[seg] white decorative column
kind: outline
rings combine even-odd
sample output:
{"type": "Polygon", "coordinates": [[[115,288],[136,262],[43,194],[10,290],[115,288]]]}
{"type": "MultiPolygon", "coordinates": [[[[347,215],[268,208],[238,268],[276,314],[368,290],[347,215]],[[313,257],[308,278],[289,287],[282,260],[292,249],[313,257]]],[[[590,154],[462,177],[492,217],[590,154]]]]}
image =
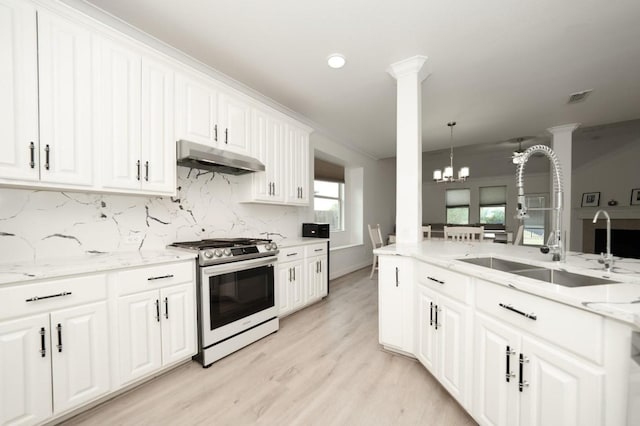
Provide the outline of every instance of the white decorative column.
{"type": "Polygon", "coordinates": [[[551,147],[556,154],[562,169],[564,189],[562,221],[562,227],[567,237],[563,236],[566,249],[570,250],[571,235],[572,199],[572,132],[579,127],[580,123],[573,123],[571,124],[563,125],[552,127],[546,130],[552,134],[552,142],[551,147]]]}
{"type": "Polygon", "coordinates": [[[421,230],[422,220],[422,157],[421,82],[429,76],[424,66],[427,57],[419,55],[391,64],[388,70],[389,74],[397,80],[397,153],[396,166],[397,170],[396,189],[396,240],[398,244],[419,242],[424,238],[421,230]]]}

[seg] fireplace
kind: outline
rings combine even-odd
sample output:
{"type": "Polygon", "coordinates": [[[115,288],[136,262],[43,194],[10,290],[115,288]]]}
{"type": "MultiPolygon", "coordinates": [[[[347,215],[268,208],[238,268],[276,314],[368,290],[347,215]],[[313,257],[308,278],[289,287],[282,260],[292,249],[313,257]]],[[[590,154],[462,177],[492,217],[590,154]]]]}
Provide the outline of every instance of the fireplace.
{"type": "MultiPolygon", "coordinates": [[[[635,258],[640,259],[640,230],[622,229],[611,229],[611,252],[616,256],[627,258],[635,258]]],[[[594,253],[599,253],[606,252],[606,229],[595,229],[595,234],[594,253]]]]}
{"type": "MultiPolygon", "coordinates": [[[[617,219],[611,218],[611,250],[614,255],[618,257],[633,258],[640,258],[640,219],[633,218],[617,219]]],[[[606,251],[606,220],[598,220],[596,224],[592,224],[592,219],[583,218],[582,251],[586,253],[592,253],[599,254],[606,251]]]]}

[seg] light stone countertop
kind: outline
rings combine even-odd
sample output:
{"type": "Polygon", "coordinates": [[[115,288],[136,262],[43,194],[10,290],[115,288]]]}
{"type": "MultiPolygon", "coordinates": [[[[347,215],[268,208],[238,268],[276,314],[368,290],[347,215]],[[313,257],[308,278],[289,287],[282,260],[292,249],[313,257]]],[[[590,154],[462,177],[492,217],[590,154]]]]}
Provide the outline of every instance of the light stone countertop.
{"type": "Polygon", "coordinates": [[[318,243],[325,243],[330,240],[326,238],[304,237],[300,237],[298,238],[284,239],[278,242],[277,243],[280,248],[295,247],[295,246],[310,245],[318,243]]]}
{"type": "Polygon", "coordinates": [[[616,258],[612,272],[607,274],[598,262],[599,255],[571,252],[567,252],[566,262],[551,262],[551,255],[542,254],[537,247],[527,247],[489,242],[462,242],[438,240],[426,240],[420,243],[384,246],[374,251],[377,255],[398,255],[415,258],[453,271],[465,274],[589,311],[621,321],[640,329],[640,259],[616,258]],[[566,287],[459,261],[457,259],[493,256],[508,260],[526,263],[538,266],[608,279],[620,282],[615,284],[578,287],[566,287]]]}
{"type": "Polygon", "coordinates": [[[159,264],[183,260],[194,259],[197,254],[179,250],[166,249],[154,251],[138,251],[103,253],[89,254],[79,257],[60,258],[0,264],[0,286],[21,283],[27,283],[34,280],[58,278],[59,277],[79,274],[97,272],[148,265],[159,264]]]}

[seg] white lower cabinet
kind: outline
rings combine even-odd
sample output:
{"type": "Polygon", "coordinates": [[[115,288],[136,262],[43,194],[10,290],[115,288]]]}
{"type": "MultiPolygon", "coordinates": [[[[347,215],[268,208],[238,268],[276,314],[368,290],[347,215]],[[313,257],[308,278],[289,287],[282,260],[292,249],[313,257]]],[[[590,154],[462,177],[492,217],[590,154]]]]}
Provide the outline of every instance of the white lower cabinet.
{"type": "Polygon", "coordinates": [[[120,352],[119,375],[121,385],[132,382],[158,370],[162,367],[184,359],[194,354],[196,348],[195,333],[195,316],[194,287],[192,282],[120,297],[118,301],[119,343],[120,352]]]}
{"type": "Polygon", "coordinates": [[[279,253],[276,279],[278,307],[278,315],[282,317],[301,309],[327,296],[328,292],[328,243],[325,242],[282,248],[279,253]]]}
{"type": "Polygon", "coordinates": [[[394,349],[409,353],[414,353],[413,342],[414,319],[413,314],[413,290],[415,285],[413,274],[413,263],[410,259],[398,256],[379,256],[378,289],[379,305],[379,342],[387,348],[394,349]]]}
{"type": "Polygon", "coordinates": [[[86,278],[73,278],[3,289],[3,293],[0,297],[0,313],[4,315],[40,313],[36,315],[0,322],[0,424],[27,425],[40,423],[52,416],[67,412],[107,393],[110,389],[108,339],[107,301],[84,303],[82,301],[104,297],[104,276],[90,276],[86,278]],[[68,290],[57,294],[59,288],[64,288],[68,290]],[[14,306],[5,306],[3,301],[14,306]],[[25,294],[33,297],[25,299],[25,294]]]}
{"type": "Polygon", "coordinates": [[[470,373],[467,363],[470,344],[468,336],[470,313],[470,308],[445,296],[439,294],[419,284],[417,292],[418,302],[417,347],[416,355],[420,361],[462,405],[466,407],[471,385],[470,373]]]}
{"type": "Polygon", "coordinates": [[[604,371],[597,366],[593,366],[554,346],[523,334],[520,330],[505,325],[481,313],[476,313],[476,337],[475,366],[476,377],[474,409],[476,419],[483,425],[600,425],[604,422],[603,410],[604,371]]]}

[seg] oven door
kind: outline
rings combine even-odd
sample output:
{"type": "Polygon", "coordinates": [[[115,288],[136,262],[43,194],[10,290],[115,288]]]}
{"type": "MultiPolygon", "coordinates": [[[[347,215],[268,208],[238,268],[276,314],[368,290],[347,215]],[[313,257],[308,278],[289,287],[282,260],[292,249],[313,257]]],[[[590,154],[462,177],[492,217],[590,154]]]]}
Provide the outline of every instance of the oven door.
{"type": "Polygon", "coordinates": [[[274,265],[277,257],[266,257],[206,267],[201,268],[201,315],[202,321],[201,328],[203,348],[212,345],[277,316],[276,299],[274,280],[274,265]]]}

